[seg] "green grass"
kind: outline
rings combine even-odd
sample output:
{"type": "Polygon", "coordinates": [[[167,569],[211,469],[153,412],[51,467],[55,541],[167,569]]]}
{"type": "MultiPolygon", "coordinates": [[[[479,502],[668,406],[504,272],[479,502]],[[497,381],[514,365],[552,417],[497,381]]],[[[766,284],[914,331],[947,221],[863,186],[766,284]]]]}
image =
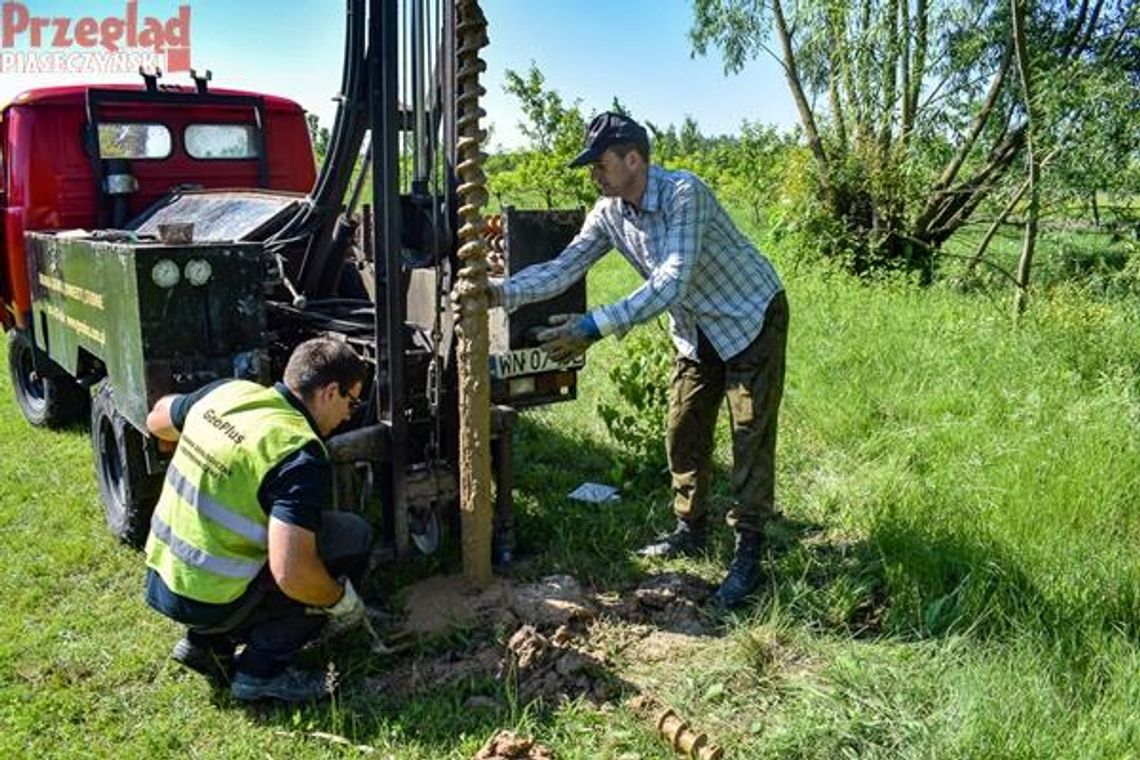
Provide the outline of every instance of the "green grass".
{"type": "MultiPolygon", "coordinates": [[[[1010,324],[1007,294],[916,288],[893,282],[864,284],[780,260],[792,310],[788,384],[781,422],[778,497],[786,519],[772,531],[764,598],[714,636],[663,664],[618,659],[614,675],[647,685],[740,758],[1136,758],[1140,741],[1140,507],[1136,499],[1140,474],[1140,312],[1129,302],[1097,302],[1070,288],[1040,295],[1019,328],[1010,324]]],[[[620,707],[608,715],[578,702],[556,710],[521,705],[496,681],[469,680],[403,701],[369,693],[362,685],[389,665],[371,660],[360,643],[337,655],[347,688],[332,706],[244,710],[167,661],[177,628],[148,610],[141,599],[142,557],[113,543],[102,523],[85,433],[32,430],[21,420],[6,375],[0,382],[0,547],[6,562],[0,588],[6,607],[0,632],[0,757],[345,757],[359,753],[312,737],[318,730],[375,747],[380,758],[467,758],[499,727],[517,727],[568,758],[672,758],[641,721],[620,707]],[[463,707],[473,693],[497,697],[502,707],[480,713],[463,707]]],[[[517,502],[528,575],[565,570],[602,589],[620,588],[652,570],[632,550],[670,520],[664,483],[600,507],[572,503],[564,496],[582,480],[606,480],[617,453],[594,409],[614,396],[605,371],[622,357],[627,345],[609,339],[591,350],[578,401],[524,416],[517,438],[517,502]]],[[[610,301],[635,286],[637,276],[612,256],[591,275],[591,301],[610,301]]],[[[728,553],[728,532],[721,529],[707,558],[673,565],[715,580],[728,553]]],[[[715,509],[726,507],[727,429],[721,424],[715,509]]],[[[399,595],[388,576],[379,587],[399,595]]]]}
{"type": "MultiPolygon", "coordinates": [[[[1107,218],[1102,230],[1091,229],[1091,221],[1067,229],[1062,222],[1059,228],[1041,233],[1030,275],[1030,287],[1035,290],[1047,290],[1057,286],[1071,287],[1078,282],[1092,294],[1100,296],[1131,297],[1140,291],[1140,278],[1137,271],[1137,241],[1135,237],[1135,222],[1129,224],[1122,222],[1113,230],[1113,220],[1107,218]]],[[[981,262],[968,280],[1007,292],[1012,288],[1012,277],[1016,274],[1023,243],[1022,228],[1007,225],[1002,227],[992,240],[981,262]]],[[[954,235],[944,246],[939,274],[953,278],[961,278],[985,231],[976,227],[968,227],[954,235]]]]}

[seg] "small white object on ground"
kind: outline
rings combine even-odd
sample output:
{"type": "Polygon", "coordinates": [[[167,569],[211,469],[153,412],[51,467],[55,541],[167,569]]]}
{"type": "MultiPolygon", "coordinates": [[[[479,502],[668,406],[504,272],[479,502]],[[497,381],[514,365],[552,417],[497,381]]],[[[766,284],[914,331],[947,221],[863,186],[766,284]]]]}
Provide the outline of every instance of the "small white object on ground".
{"type": "Polygon", "coordinates": [[[579,501],[594,503],[602,503],[610,501],[615,501],[619,499],[619,489],[613,486],[603,484],[588,482],[584,482],[568,495],[568,498],[579,501]]]}

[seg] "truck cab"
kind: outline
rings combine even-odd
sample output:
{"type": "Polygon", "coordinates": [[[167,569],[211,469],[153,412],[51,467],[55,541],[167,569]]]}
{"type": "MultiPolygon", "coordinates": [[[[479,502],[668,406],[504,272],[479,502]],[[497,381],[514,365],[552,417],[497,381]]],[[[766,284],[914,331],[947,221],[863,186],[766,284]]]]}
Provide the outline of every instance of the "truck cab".
{"type": "Polygon", "coordinates": [[[4,170],[0,198],[3,214],[4,267],[0,271],[0,297],[5,307],[0,314],[5,326],[25,327],[29,303],[23,252],[24,231],[122,226],[173,189],[190,186],[206,188],[263,188],[305,193],[312,187],[316,169],[303,109],[294,102],[278,97],[231,90],[200,91],[192,87],[101,86],[68,86],[25,91],[0,110],[0,132],[4,170]]]}

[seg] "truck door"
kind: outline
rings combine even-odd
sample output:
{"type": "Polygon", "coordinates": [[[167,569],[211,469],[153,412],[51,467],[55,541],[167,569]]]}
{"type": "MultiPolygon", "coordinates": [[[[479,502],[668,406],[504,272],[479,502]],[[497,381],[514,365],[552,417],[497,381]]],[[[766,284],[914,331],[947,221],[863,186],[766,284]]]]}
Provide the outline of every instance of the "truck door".
{"type": "Polygon", "coordinates": [[[12,325],[12,317],[8,307],[11,297],[8,281],[6,276],[8,252],[6,242],[5,218],[8,205],[7,178],[7,163],[5,159],[7,152],[7,138],[6,121],[0,115],[0,325],[6,330],[12,325]]]}

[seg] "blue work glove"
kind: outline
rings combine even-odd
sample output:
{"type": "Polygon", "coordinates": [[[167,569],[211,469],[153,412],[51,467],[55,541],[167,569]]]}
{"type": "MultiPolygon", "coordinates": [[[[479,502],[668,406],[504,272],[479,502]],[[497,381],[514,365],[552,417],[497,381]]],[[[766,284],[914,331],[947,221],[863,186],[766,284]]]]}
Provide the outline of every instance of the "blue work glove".
{"type": "Polygon", "coordinates": [[[558,314],[550,317],[547,322],[552,326],[537,332],[536,337],[553,360],[559,363],[567,363],[586,353],[589,347],[602,337],[596,323],[589,314],[558,314]]]}

